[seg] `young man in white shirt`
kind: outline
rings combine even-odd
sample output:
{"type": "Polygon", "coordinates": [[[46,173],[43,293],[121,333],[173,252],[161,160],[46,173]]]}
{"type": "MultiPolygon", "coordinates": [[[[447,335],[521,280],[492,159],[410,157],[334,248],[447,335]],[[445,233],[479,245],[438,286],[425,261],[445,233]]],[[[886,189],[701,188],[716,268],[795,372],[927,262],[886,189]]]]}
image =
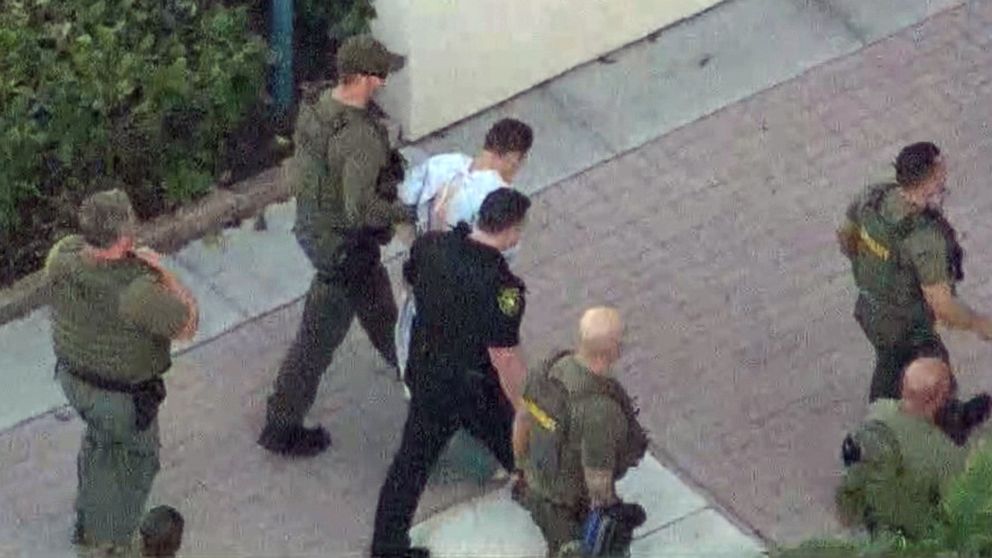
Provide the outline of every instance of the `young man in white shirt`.
{"type": "MultiPolygon", "coordinates": [[[[497,122],[487,132],[482,150],[474,158],[462,153],[447,153],[433,156],[411,170],[404,181],[398,188],[398,196],[402,203],[415,209],[417,217],[415,228],[417,236],[431,230],[448,230],[462,221],[474,226],[482,202],[488,194],[502,187],[512,187],[512,182],[526,158],[533,143],[533,131],[526,123],[508,117],[497,122]]],[[[415,311],[415,305],[411,295],[405,293],[396,327],[396,338],[399,374],[404,377],[411,328],[415,311]]],[[[511,263],[517,249],[512,249],[504,257],[511,263]]]]}

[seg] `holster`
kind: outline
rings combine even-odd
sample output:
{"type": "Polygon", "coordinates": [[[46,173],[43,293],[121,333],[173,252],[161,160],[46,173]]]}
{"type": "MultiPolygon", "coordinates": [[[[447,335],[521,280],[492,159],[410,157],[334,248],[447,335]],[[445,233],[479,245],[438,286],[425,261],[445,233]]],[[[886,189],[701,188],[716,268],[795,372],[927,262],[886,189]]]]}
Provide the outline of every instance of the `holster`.
{"type": "Polygon", "coordinates": [[[147,429],[157,416],[159,407],[166,396],[166,389],[163,380],[159,377],[139,383],[130,383],[107,379],[96,373],[66,364],[63,369],[72,376],[100,390],[127,394],[131,395],[135,413],[135,426],[138,431],[143,431],[147,429]]]}

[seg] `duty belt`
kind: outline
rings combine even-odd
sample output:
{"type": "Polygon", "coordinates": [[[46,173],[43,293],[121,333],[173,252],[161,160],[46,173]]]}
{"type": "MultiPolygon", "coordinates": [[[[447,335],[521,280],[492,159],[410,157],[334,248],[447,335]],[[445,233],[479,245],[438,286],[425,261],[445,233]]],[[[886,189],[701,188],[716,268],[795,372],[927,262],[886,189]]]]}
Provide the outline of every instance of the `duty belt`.
{"type": "Polygon", "coordinates": [[[109,379],[91,371],[70,364],[61,360],[57,363],[56,372],[60,369],[87,384],[101,390],[131,395],[135,410],[135,425],[139,431],[146,430],[157,415],[158,407],[167,395],[163,380],[159,377],[136,383],[123,382],[109,379]]]}

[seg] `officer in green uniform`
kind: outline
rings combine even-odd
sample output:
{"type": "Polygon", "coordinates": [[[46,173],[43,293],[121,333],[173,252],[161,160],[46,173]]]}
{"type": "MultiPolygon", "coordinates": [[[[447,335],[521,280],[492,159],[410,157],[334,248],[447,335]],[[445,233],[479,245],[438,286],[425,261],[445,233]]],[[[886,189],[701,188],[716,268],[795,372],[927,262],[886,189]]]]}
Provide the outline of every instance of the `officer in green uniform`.
{"type": "Polygon", "coordinates": [[[954,443],[935,422],[939,412],[945,406],[952,390],[952,376],[949,366],[941,358],[925,357],[913,361],[906,370],[902,383],[902,400],[879,399],[872,404],[866,421],[844,440],[842,455],[846,468],[845,477],[836,494],[840,518],[845,524],[865,526],[872,533],[881,530],[900,533],[911,539],[919,539],[928,535],[928,527],[939,517],[941,501],[949,480],[964,470],[968,450],[954,443]]]}
{"type": "Polygon", "coordinates": [[[375,347],[392,366],[397,365],[392,334],[398,314],[387,273],[380,260],[380,246],[390,242],[394,225],[412,218],[396,201],[396,187],[403,176],[401,159],[396,151],[390,149],[385,128],[368,112],[372,94],[384,85],[388,73],[397,70],[403,61],[369,36],[349,38],[337,51],[338,84],[314,101],[301,105],[294,136],[296,152],[287,165],[287,177],[298,204],[294,234],[316,271],[307,295],[300,329],[281,366],[268,405],[266,425],[258,441],[265,449],[286,455],[313,456],[330,446],[330,437],[322,427],[304,428],[303,419],[313,402],[322,376],[356,315],[375,347]]]}
{"type": "Polygon", "coordinates": [[[643,521],[643,510],[637,504],[622,504],[616,494],[614,483],[644,456],[648,443],[647,435],[636,419],[636,409],[621,384],[609,376],[612,365],[619,359],[623,326],[618,313],[612,308],[592,308],[581,318],[578,350],[574,353],[563,353],[552,359],[544,370],[534,371],[529,375],[514,427],[514,449],[517,462],[522,464],[522,478],[515,490],[515,497],[530,513],[542,532],[548,545],[548,556],[579,556],[583,525],[590,513],[598,510],[634,508],[642,517],[623,528],[612,549],[617,555],[626,552],[633,529],[643,521]]]}
{"type": "MultiPolygon", "coordinates": [[[[992,321],[972,310],[955,296],[954,284],[962,277],[960,266],[961,252],[951,229],[941,212],[946,185],[946,167],[935,144],[924,142],[905,146],[896,159],[896,182],[871,186],[848,207],[846,224],[837,232],[841,250],[851,260],[855,281],[859,291],[854,315],[876,352],[876,364],[869,395],[870,402],[880,398],[899,398],[900,373],[914,357],[929,355],[948,359],[947,351],[935,329],[935,321],[952,328],[972,330],[985,340],[992,339],[992,321]]],[[[960,423],[965,406],[953,399],[942,422],[955,423],[958,439],[973,425],[960,423]]],[[[968,414],[981,418],[988,413],[988,396],[971,401],[968,414]]]]}
{"type": "Polygon", "coordinates": [[[57,378],[68,400],[86,425],[78,460],[78,490],[74,542],[97,552],[121,552],[129,550],[153,481],[159,469],[159,437],[157,410],[166,393],[161,377],[170,367],[170,339],[190,339],[197,326],[197,309],[190,293],[161,265],[153,252],[134,249],[132,231],[133,209],[125,193],[115,190],[95,194],[82,203],[79,216],[81,235],[68,236],[52,247],[45,268],[51,287],[52,325],[57,378]]]}

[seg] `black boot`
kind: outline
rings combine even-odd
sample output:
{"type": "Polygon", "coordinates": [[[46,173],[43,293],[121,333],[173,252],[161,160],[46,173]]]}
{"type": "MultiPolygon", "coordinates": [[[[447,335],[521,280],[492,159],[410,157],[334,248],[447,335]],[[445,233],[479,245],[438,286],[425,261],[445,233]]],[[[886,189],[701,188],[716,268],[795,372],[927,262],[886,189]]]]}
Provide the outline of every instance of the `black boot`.
{"type": "Polygon", "coordinates": [[[77,516],[74,526],[72,535],[70,540],[71,544],[78,546],[86,544],[86,538],[84,529],[81,521],[77,516]]]}
{"type": "Polygon", "coordinates": [[[371,554],[372,558],[430,558],[430,550],[420,547],[392,547],[390,548],[381,548],[379,549],[373,548],[371,554]]]}
{"type": "Polygon", "coordinates": [[[266,426],[257,443],[269,451],[279,454],[292,457],[310,457],[315,456],[323,452],[331,446],[331,437],[323,427],[306,428],[301,425],[282,429],[266,426]]]}

